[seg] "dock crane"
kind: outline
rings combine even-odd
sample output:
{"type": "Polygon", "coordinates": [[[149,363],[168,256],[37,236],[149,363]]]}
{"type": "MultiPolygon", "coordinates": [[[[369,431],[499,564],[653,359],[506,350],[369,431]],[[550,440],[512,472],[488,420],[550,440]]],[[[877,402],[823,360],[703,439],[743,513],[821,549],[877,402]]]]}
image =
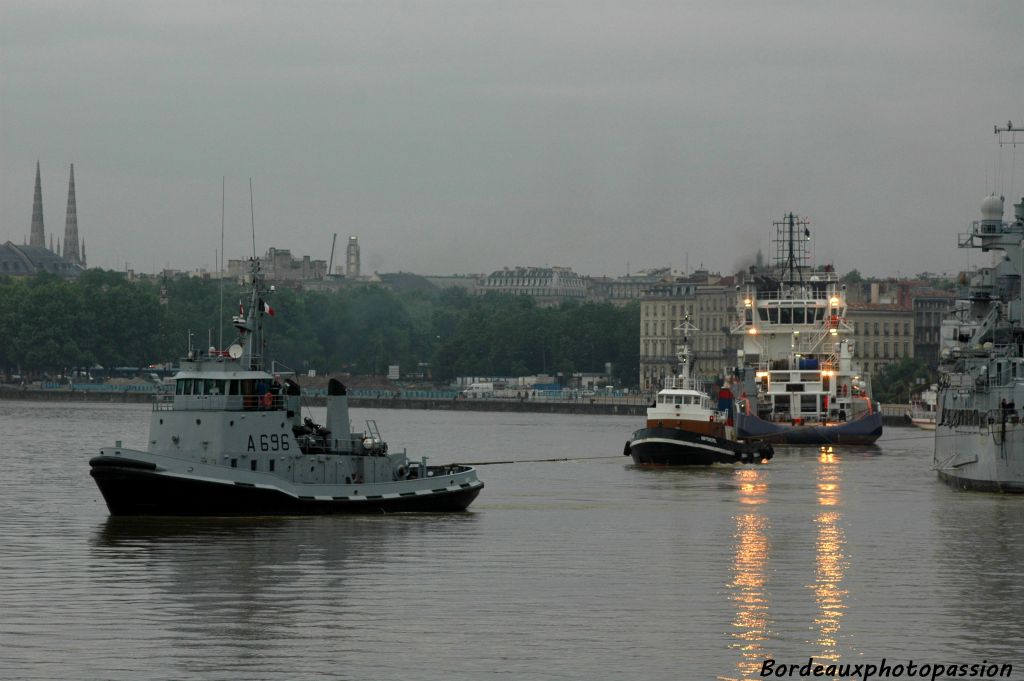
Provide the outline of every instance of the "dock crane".
{"type": "Polygon", "coordinates": [[[337,237],[337,233],[334,233],[333,237],[328,269],[327,273],[328,277],[333,276],[333,260],[336,242],[337,237]]]}

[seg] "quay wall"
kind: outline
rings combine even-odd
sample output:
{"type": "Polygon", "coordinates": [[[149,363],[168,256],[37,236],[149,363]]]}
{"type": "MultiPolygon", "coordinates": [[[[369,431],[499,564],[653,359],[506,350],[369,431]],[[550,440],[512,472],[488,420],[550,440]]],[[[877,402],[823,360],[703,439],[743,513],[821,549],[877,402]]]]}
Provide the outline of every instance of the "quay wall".
{"type": "MultiPolygon", "coordinates": [[[[645,415],[647,403],[638,401],[628,403],[542,400],[534,401],[487,399],[446,399],[349,396],[349,407],[375,409],[426,409],[456,411],[491,411],[579,414],[645,415]]],[[[93,390],[85,391],[74,391],[66,389],[45,390],[36,388],[0,387],[0,400],[50,401],[55,402],[138,403],[148,403],[153,401],[153,393],[114,390],[108,391],[93,390]]],[[[325,398],[321,396],[308,396],[303,398],[303,404],[313,406],[325,406],[325,398]]]]}
{"type": "MultiPolygon", "coordinates": [[[[648,403],[637,400],[626,402],[576,400],[572,401],[543,400],[459,399],[437,399],[423,398],[350,396],[349,403],[351,407],[371,409],[402,409],[576,414],[644,416],[648,403]]],[[[64,389],[53,389],[23,388],[15,386],[0,386],[0,400],[12,400],[68,402],[127,403],[150,403],[153,397],[152,392],[113,391],[75,391],[64,389]]],[[[885,426],[911,426],[906,415],[907,406],[899,404],[882,405],[883,421],[885,426]]],[[[305,405],[324,406],[326,400],[318,395],[304,398],[305,405]]]]}

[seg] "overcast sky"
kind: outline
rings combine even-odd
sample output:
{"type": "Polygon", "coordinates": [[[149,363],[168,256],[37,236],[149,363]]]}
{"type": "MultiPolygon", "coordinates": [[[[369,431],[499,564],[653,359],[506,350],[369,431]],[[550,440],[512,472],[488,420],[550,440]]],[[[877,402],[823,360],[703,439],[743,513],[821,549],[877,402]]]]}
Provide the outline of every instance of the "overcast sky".
{"type": "Polygon", "coordinates": [[[226,256],[235,259],[252,254],[248,181],[253,178],[257,251],[273,246],[328,259],[333,234],[338,233],[337,265],[348,235],[359,235],[365,272],[482,273],[513,265],[563,265],[585,274],[616,276],[658,265],[732,271],[769,246],[773,221],[792,211],[811,220],[817,261],[880,276],[959,270],[983,261],[955,244],[989,190],[1020,198],[1024,191],[1024,150],[999,149],[992,126],[1011,120],[1024,126],[1024,1],[642,2],[636,0],[279,2],[0,2],[0,241],[24,242],[30,230],[35,164],[41,162],[46,232],[63,239],[69,165],[74,162],[79,226],[91,266],[148,271],[213,267],[220,240],[222,177],[226,177],[226,256]]]}

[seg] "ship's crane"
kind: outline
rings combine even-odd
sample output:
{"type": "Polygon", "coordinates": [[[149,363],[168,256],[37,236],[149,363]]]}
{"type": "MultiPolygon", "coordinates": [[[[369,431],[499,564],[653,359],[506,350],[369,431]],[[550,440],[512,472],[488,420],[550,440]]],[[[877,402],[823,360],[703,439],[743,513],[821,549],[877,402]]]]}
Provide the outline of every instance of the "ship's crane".
{"type": "Polygon", "coordinates": [[[333,275],[333,259],[337,237],[337,233],[334,233],[333,237],[328,269],[327,274],[329,276],[333,275]]]}

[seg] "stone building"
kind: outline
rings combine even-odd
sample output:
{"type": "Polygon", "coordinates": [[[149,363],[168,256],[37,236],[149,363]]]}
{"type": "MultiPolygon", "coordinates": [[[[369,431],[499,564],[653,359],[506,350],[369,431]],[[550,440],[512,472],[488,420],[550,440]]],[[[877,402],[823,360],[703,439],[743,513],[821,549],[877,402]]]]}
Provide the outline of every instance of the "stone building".
{"type": "MultiPolygon", "coordinates": [[[[325,260],[314,260],[309,256],[304,256],[300,259],[293,258],[289,249],[280,249],[271,247],[264,256],[260,258],[260,267],[268,283],[292,286],[301,286],[303,282],[321,280],[325,278],[328,266],[325,260]]],[[[242,281],[249,275],[249,260],[228,260],[228,272],[230,277],[242,281]]]]}
{"type": "Polygon", "coordinates": [[[668,277],[648,288],[640,301],[640,387],[645,390],[657,390],[662,386],[665,378],[678,372],[677,351],[685,336],[689,343],[694,361],[694,375],[709,381],[719,378],[731,367],[735,366],[739,341],[729,331],[735,311],[735,281],[731,278],[700,271],[686,277],[668,277]],[[683,333],[686,320],[696,328],[688,334],[683,333]]]}
{"type": "Polygon", "coordinates": [[[942,335],[942,323],[952,310],[956,300],[955,292],[927,288],[916,291],[912,299],[912,306],[914,318],[914,356],[925,362],[932,371],[936,370],[938,365],[942,335]]]}
{"type": "Polygon", "coordinates": [[[694,354],[698,373],[710,377],[720,378],[729,370],[735,367],[737,362],[737,352],[741,343],[741,337],[731,334],[731,326],[735,320],[737,296],[734,277],[730,276],[715,279],[697,287],[696,294],[695,324],[699,329],[695,334],[694,354]]]}
{"type": "Polygon", "coordinates": [[[666,277],[671,276],[670,268],[658,268],[616,278],[604,277],[586,277],[590,299],[599,302],[609,302],[616,306],[623,307],[634,301],[639,301],[650,288],[666,277]]]}
{"type": "MultiPolygon", "coordinates": [[[[874,352],[876,338],[871,337],[868,346],[857,352],[857,356],[866,358],[870,355],[872,367],[882,368],[888,360],[895,360],[907,356],[922,359],[933,371],[937,367],[940,349],[942,321],[952,311],[956,296],[954,291],[934,287],[932,282],[941,281],[940,276],[930,280],[912,279],[892,279],[860,282],[849,287],[847,299],[853,311],[850,315],[851,320],[858,319],[872,311],[888,310],[887,314],[890,321],[898,309],[911,316],[911,351],[896,356],[895,337],[888,339],[889,356],[886,356],[885,317],[871,318],[869,330],[874,331],[874,321],[880,322],[879,353],[874,352]]],[[[907,339],[904,333],[898,341],[900,351],[907,339]]]]}
{"type": "Polygon", "coordinates": [[[875,303],[848,303],[847,312],[847,321],[853,328],[852,337],[855,343],[854,350],[854,363],[860,370],[869,374],[876,375],[889,364],[898,363],[901,359],[914,357],[915,344],[914,335],[914,313],[910,307],[897,304],[875,303]]]}
{"type": "Polygon", "coordinates": [[[587,296],[587,284],[584,277],[565,267],[517,267],[512,269],[508,268],[494,272],[478,281],[474,291],[479,296],[491,291],[508,294],[532,296],[541,306],[554,306],[568,300],[584,300],[587,296]]]}

